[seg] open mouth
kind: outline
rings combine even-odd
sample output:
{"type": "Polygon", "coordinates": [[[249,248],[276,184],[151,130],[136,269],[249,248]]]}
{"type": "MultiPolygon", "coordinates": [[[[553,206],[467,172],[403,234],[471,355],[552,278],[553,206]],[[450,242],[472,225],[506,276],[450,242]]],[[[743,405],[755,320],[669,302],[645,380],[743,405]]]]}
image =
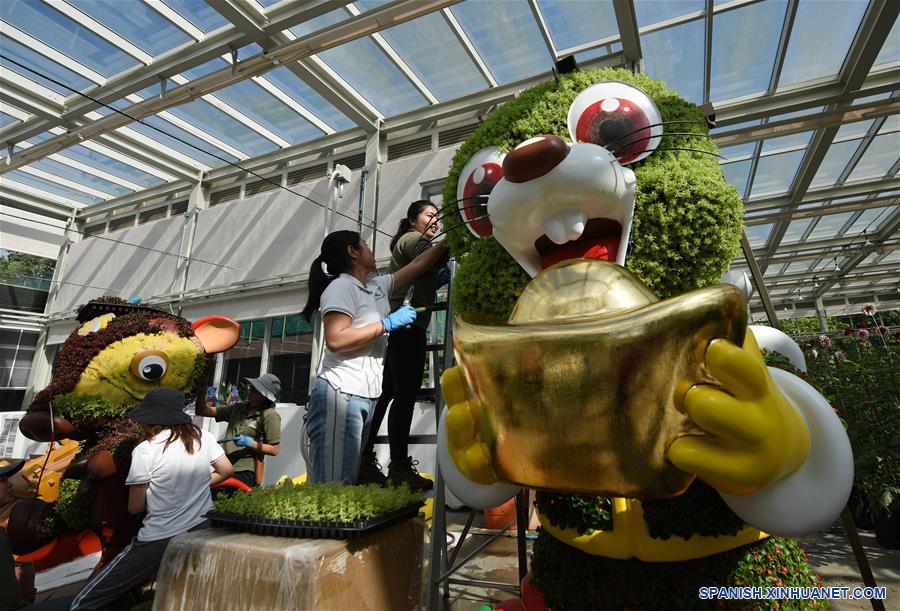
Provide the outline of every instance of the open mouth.
{"type": "Polygon", "coordinates": [[[555,243],[544,234],[533,243],[541,259],[541,269],[546,269],[559,262],[571,259],[582,258],[615,261],[619,249],[622,229],[621,223],[607,218],[594,218],[588,220],[584,230],[579,238],[560,245],[555,243]]]}

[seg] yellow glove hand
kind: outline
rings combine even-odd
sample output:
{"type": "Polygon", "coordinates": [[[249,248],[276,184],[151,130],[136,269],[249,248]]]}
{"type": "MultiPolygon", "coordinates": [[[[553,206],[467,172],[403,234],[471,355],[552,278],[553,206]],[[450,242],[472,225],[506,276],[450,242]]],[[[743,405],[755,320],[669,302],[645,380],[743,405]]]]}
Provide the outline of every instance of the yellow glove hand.
{"type": "Polygon", "coordinates": [[[498,482],[490,467],[491,461],[490,451],[481,438],[481,404],[476,400],[467,398],[467,385],[460,367],[456,366],[446,370],[441,377],[441,389],[448,406],[446,421],[447,441],[449,453],[455,465],[466,478],[479,484],[487,485],[498,482]]]}
{"type": "Polygon", "coordinates": [[[720,491],[735,494],[749,494],[785,477],[801,466],[807,454],[809,446],[808,432],[800,413],[780,391],[769,374],[752,332],[748,328],[743,349],[726,340],[718,339],[710,343],[706,353],[706,361],[709,371],[725,389],[703,384],[692,386],[682,398],[686,414],[707,434],[681,436],[669,445],[666,456],[679,469],[696,475],[720,491]]]}

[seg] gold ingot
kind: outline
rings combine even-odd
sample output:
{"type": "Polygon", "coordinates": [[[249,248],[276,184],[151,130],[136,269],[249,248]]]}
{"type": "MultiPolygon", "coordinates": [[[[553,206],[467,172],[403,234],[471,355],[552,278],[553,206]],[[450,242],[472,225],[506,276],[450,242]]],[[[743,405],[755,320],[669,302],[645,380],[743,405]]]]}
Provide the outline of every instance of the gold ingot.
{"type": "Polygon", "coordinates": [[[538,275],[524,290],[506,324],[485,324],[465,314],[456,317],[454,349],[471,393],[481,404],[481,436],[491,455],[493,471],[499,480],[527,487],[569,493],[606,495],[633,498],[662,498],[683,493],[695,476],[676,469],[665,457],[666,446],[678,436],[701,432],[675,402],[692,383],[713,383],[704,363],[706,347],[713,338],[723,338],[742,346],[747,323],[746,302],[736,287],[723,285],[699,289],[662,302],[623,267],[605,261],[578,259],[559,263],[538,275]]]}

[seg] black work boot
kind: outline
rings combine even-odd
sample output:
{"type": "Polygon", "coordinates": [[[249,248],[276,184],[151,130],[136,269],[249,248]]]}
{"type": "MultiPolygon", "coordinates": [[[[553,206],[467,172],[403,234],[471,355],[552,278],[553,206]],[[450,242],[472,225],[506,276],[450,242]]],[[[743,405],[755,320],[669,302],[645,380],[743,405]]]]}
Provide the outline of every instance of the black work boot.
{"type": "Polygon", "coordinates": [[[389,466],[389,471],[387,479],[389,484],[393,486],[399,486],[405,482],[411,490],[418,491],[424,491],[433,489],[433,482],[419,474],[416,468],[418,461],[414,461],[411,456],[398,460],[392,460],[389,466]]]}
{"type": "Polygon", "coordinates": [[[387,477],[382,473],[382,468],[374,452],[370,452],[362,455],[361,462],[357,479],[357,484],[376,484],[383,487],[387,482],[387,477]]]}

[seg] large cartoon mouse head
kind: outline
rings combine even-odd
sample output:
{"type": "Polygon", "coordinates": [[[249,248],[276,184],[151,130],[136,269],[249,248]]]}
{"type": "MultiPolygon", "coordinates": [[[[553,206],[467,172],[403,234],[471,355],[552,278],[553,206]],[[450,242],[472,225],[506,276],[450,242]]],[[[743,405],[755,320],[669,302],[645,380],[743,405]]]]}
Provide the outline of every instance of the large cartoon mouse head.
{"type": "Polygon", "coordinates": [[[458,227],[450,233],[451,247],[460,265],[453,293],[457,310],[506,317],[529,277],[560,261],[578,257],[606,259],[626,266],[661,298],[718,282],[739,250],[743,211],[741,198],[721,173],[703,113],[656,80],[621,69],[604,69],[569,74],[526,91],[494,112],[455,154],[444,191],[446,225],[458,227]]]}
{"type": "Polygon", "coordinates": [[[29,437],[40,440],[65,437],[84,438],[111,421],[124,416],[126,410],[139,402],[151,388],[172,387],[183,391],[188,398],[192,397],[196,383],[207,367],[207,355],[230,349],[239,338],[239,324],[224,317],[208,317],[191,323],[185,319],[150,307],[130,305],[117,298],[105,297],[90,302],[79,309],[78,326],[59,349],[56,370],[51,384],[36,395],[26,415],[20,422],[20,429],[29,437]],[[53,414],[51,430],[50,408],[53,414]]]}

